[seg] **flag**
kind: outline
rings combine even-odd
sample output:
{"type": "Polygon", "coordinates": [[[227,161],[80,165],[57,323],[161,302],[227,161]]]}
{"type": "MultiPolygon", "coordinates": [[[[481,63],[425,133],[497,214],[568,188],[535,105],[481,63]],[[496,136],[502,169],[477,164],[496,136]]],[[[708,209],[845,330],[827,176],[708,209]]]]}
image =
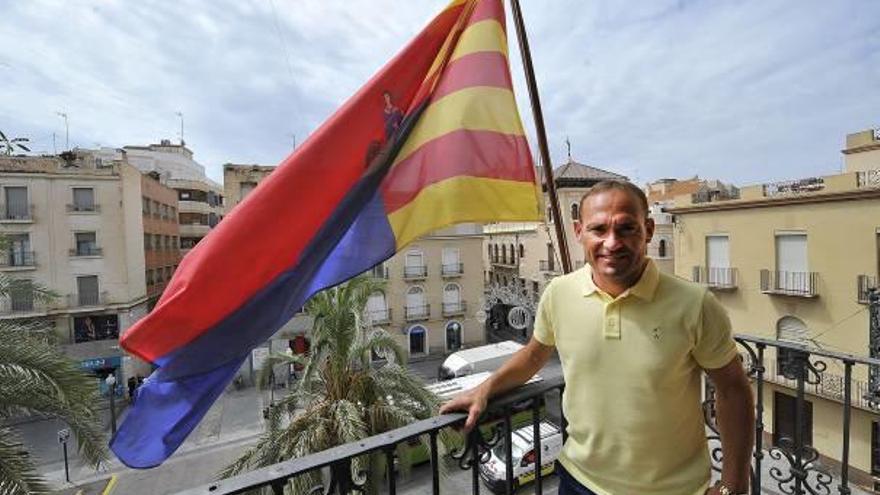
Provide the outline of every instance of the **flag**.
{"type": "Polygon", "coordinates": [[[445,227],[464,222],[533,221],[540,219],[533,164],[513,95],[508,60],[504,10],[501,0],[454,0],[210,232],[183,260],[153,311],[126,331],[119,342],[125,350],[158,367],[139,389],[136,401],[110,444],[121,461],[134,469],[158,466],[178,448],[230,382],[253,348],[265,342],[302,307],[314,293],[342,282],[377,265],[419,237],[445,227]]]}

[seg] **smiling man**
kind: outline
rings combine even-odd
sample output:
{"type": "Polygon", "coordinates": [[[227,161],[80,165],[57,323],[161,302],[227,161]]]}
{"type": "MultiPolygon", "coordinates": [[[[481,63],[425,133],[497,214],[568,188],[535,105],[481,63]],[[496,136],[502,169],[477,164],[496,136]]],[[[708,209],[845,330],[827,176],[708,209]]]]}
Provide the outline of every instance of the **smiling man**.
{"type": "Polygon", "coordinates": [[[568,437],[559,460],[560,494],[599,495],[663,495],[736,494],[748,492],[750,456],[754,434],[754,410],[750,385],[741,365],[725,310],[705,288],[660,272],[646,254],[654,229],[644,192],[629,182],[607,181],[594,185],[581,201],[581,221],[573,225],[588,263],[583,269],[552,280],[542,295],[531,341],[479,387],[450,401],[441,411],[465,410],[469,413],[465,426],[472,429],[491,396],[523,384],[547,362],[554,348],[558,351],[566,384],[562,409],[568,421],[568,437]],[[701,407],[700,376],[704,370],[716,385],[716,407],[724,458],[721,480],[709,489],[710,463],[701,407]]]}

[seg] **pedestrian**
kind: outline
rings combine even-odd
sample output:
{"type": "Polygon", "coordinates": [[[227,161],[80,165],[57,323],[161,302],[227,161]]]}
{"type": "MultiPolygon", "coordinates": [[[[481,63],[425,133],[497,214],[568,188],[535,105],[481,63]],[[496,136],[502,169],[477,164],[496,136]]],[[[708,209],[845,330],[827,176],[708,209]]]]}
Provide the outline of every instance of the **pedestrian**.
{"type": "Polygon", "coordinates": [[[127,385],[130,401],[133,405],[135,398],[135,392],[138,385],[137,379],[133,376],[130,376],[127,381],[127,385]]]}
{"type": "Polygon", "coordinates": [[[468,411],[465,430],[473,428],[491,397],[521,385],[541,369],[556,348],[566,383],[562,404],[569,435],[559,458],[560,494],[655,495],[748,494],[751,451],[754,437],[754,413],[751,387],[739,359],[728,316],[714,296],[703,287],[660,272],[646,251],[655,230],[644,193],[630,182],[606,181],[594,185],[581,199],[579,219],[573,226],[588,263],[584,268],[552,280],[543,293],[537,311],[532,339],[482,385],[457,397],[442,407],[441,412],[468,411]],[[720,481],[709,488],[711,466],[702,413],[700,374],[705,371],[716,387],[716,408],[724,461],[720,481]]]}

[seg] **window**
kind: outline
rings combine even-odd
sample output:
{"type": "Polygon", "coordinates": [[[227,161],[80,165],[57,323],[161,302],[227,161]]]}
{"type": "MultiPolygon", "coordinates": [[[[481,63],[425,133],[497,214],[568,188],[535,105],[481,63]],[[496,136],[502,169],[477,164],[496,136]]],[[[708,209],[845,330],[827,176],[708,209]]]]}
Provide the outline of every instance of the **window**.
{"type": "Polygon", "coordinates": [[[516,253],[515,248],[513,244],[509,244],[510,258],[510,263],[515,265],[516,261],[516,253]]]}
{"type": "Polygon", "coordinates": [[[77,277],[77,288],[78,302],[80,306],[90,306],[99,304],[99,293],[98,278],[95,274],[88,276],[81,276],[77,277]]]}
{"type": "Polygon", "coordinates": [[[148,268],[145,272],[145,282],[148,286],[153,284],[153,270],[148,268]]]}
{"type": "Polygon", "coordinates": [[[426,267],[423,260],[425,258],[421,250],[411,250],[406,253],[404,271],[404,276],[409,278],[414,277],[424,277],[427,273],[426,267]]]}
{"type": "Polygon", "coordinates": [[[150,234],[145,233],[143,236],[144,242],[144,250],[147,251],[151,250],[151,243],[150,234]]]}
{"type": "Polygon", "coordinates": [[[152,202],[151,200],[151,210],[154,217],[159,217],[160,215],[160,205],[157,201],[153,200],[152,202]]]}
{"type": "Polygon", "coordinates": [[[6,258],[0,265],[13,266],[31,266],[34,264],[33,253],[30,248],[29,233],[20,233],[18,234],[7,234],[8,247],[7,248],[6,258]]]}
{"type": "Polygon", "coordinates": [[[75,234],[75,245],[76,243],[75,254],[78,256],[93,256],[101,254],[97,247],[96,236],[96,232],[79,232],[75,234]]]}
{"type": "Polygon", "coordinates": [[[443,312],[446,314],[454,314],[463,311],[463,305],[461,299],[461,289],[459,285],[451,282],[444,287],[443,296],[443,312]]]}
{"type": "Polygon", "coordinates": [[[667,256],[667,252],[666,240],[664,239],[660,239],[658,245],[658,257],[661,258],[666,258],[667,256]]]}
{"type": "Polygon", "coordinates": [[[442,264],[442,275],[453,275],[462,273],[462,265],[460,259],[460,250],[457,248],[443,248],[441,256],[442,264]]]}
{"type": "Polygon", "coordinates": [[[495,244],[494,247],[494,262],[496,262],[497,263],[499,259],[499,248],[497,244],[495,244]]]}
{"type": "Polygon", "coordinates": [[[31,280],[16,280],[9,289],[9,298],[12,311],[17,312],[30,311],[34,311],[34,292],[31,280]]]}
{"type": "Polygon", "coordinates": [[[177,222],[177,210],[174,206],[170,207],[171,213],[171,220],[177,222]]]}
{"type": "Polygon", "coordinates": [[[150,212],[150,199],[146,197],[142,197],[142,211],[144,215],[148,215],[150,212]]]}
{"type": "MultiPolygon", "coordinates": [[[[777,340],[799,344],[808,344],[809,332],[804,322],[798,318],[791,316],[784,316],[777,321],[777,340]]],[[[789,349],[778,348],[777,358],[777,374],[783,375],[786,368],[793,363],[797,352],[789,349]]]]}
{"type": "Polygon", "coordinates": [[[501,257],[502,263],[507,264],[507,247],[506,245],[502,245],[502,259],[501,257]]]}
{"type": "Polygon", "coordinates": [[[519,245],[519,257],[522,258],[526,255],[525,254],[524,246],[521,242],[519,245]]]}
{"type": "Polygon", "coordinates": [[[730,269],[729,240],[728,236],[724,235],[713,235],[706,237],[706,255],[707,281],[709,285],[718,286],[722,285],[727,286],[733,285],[732,274],[730,269]]]}
{"type": "Polygon", "coordinates": [[[369,296],[366,306],[366,311],[370,322],[387,322],[390,318],[385,295],[382,291],[377,291],[369,296]]]}
{"type": "Polygon", "coordinates": [[[6,209],[5,214],[5,219],[30,219],[30,213],[28,201],[27,187],[4,187],[6,209]]]}
{"type": "Polygon", "coordinates": [[[410,354],[427,354],[427,330],[422,325],[417,325],[410,328],[408,332],[409,342],[409,350],[410,354]]]}
{"type": "Polygon", "coordinates": [[[803,233],[776,234],[776,289],[798,292],[805,292],[809,286],[807,250],[807,235],[803,233]]]}
{"type": "Polygon", "coordinates": [[[78,188],[73,188],[73,211],[96,211],[96,208],[93,188],[78,188]]]}
{"type": "Polygon", "coordinates": [[[446,332],[446,350],[449,352],[453,352],[459,350],[462,345],[462,325],[456,321],[451,321],[447,323],[445,330],[446,332]]]}
{"type": "Polygon", "coordinates": [[[573,220],[579,220],[579,204],[577,203],[572,203],[570,208],[572,221],[573,220]]]}

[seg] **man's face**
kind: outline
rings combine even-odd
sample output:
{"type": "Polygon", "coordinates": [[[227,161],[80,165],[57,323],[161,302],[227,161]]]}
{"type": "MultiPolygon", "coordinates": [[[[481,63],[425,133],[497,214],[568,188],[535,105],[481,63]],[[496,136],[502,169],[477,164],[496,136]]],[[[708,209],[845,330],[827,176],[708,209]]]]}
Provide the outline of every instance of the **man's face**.
{"type": "Polygon", "coordinates": [[[625,191],[611,189],[589,196],[581,206],[581,220],[574,223],[576,235],[584,248],[586,258],[593,270],[594,276],[628,287],[637,281],[646,260],[647,245],[653,236],[654,224],[652,219],[647,218],[637,199],[625,191]]]}

